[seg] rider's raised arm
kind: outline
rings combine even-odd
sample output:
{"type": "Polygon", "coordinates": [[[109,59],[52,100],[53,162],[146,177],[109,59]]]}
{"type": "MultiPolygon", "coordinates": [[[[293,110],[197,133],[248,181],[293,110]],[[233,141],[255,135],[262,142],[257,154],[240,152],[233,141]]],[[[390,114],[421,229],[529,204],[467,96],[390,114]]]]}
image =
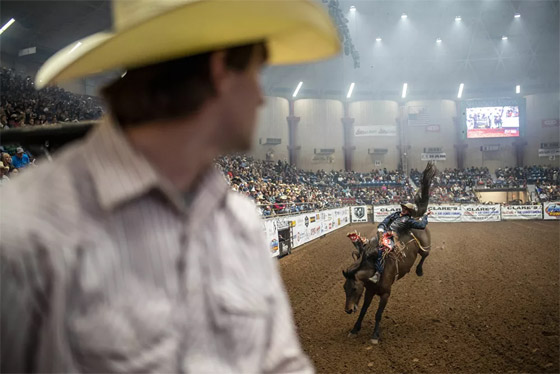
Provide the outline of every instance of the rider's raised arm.
{"type": "Polygon", "coordinates": [[[410,228],[415,229],[425,229],[427,224],[428,224],[428,216],[426,215],[424,215],[420,221],[418,221],[414,219],[410,219],[409,222],[410,228]]]}

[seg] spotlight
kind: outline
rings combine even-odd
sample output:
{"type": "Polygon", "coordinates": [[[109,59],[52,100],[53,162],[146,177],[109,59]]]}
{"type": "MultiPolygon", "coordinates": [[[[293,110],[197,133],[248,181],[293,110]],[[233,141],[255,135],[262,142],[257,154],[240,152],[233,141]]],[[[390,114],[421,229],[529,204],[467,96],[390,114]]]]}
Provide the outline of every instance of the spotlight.
{"type": "Polygon", "coordinates": [[[299,92],[300,89],[303,83],[303,82],[300,81],[296,89],[293,94],[294,99],[295,98],[299,92]]]}
{"type": "Polygon", "coordinates": [[[354,81],[353,83],[351,83],[349,90],[347,94],[347,98],[350,98],[353,92],[353,90],[355,85],[354,81]]]}
{"type": "Polygon", "coordinates": [[[11,18],[0,30],[0,35],[12,25],[15,21],[15,19],[11,18]]]}
{"type": "Polygon", "coordinates": [[[458,93],[457,98],[461,98],[462,96],[464,85],[462,82],[459,87],[459,89],[458,93]]]}
{"type": "Polygon", "coordinates": [[[461,16],[456,16],[455,18],[455,22],[456,21],[458,22],[462,20],[461,16]]]}
{"type": "Polygon", "coordinates": [[[503,35],[501,39],[504,41],[508,40],[508,37],[504,35],[504,37],[503,35]]]}
{"type": "Polygon", "coordinates": [[[516,85],[516,94],[520,94],[521,89],[520,85],[516,85]]]}
{"type": "Polygon", "coordinates": [[[377,37],[376,40],[376,42],[381,42],[382,40],[382,38],[381,37],[377,37]]]}
{"type": "Polygon", "coordinates": [[[519,18],[522,16],[518,13],[517,12],[514,16],[514,18],[519,18]]]}
{"type": "Polygon", "coordinates": [[[350,5],[350,11],[356,11],[356,7],[352,5],[351,7],[350,5]]]}
{"type": "Polygon", "coordinates": [[[436,43],[441,44],[442,40],[441,38],[436,38],[436,43]]]}
{"type": "Polygon", "coordinates": [[[406,98],[407,90],[407,83],[404,83],[403,86],[401,98],[402,96],[402,98],[406,98]]]}
{"type": "Polygon", "coordinates": [[[407,19],[407,17],[408,17],[406,13],[402,13],[401,15],[401,19],[407,19]]]}

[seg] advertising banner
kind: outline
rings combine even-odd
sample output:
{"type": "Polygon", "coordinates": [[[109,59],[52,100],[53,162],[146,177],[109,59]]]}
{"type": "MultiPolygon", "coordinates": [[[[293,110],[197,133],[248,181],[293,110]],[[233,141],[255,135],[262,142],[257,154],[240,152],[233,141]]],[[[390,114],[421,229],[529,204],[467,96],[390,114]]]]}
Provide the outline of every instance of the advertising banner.
{"type": "Polygon", "coordinates": [[[399,205],[384,205],[382,206],[374,206],[373,211],[374,209],[374,222],[381,222],[389,215],[397,211],[400,211],[401,209],[399,205]]]}
{"type": "Polygon", "coordinates": [[[543,215],[545,220],[560,220],[560,201],[556,201],[558,202],[548,202],[544,203],[543,208],[543,215]]]}
{"type": "Polygon", "coordinates": [[[397,136],[397,126],[388,125],[386,126],[354,126],[354,136],[358,137],[381,136],[397,136]]]}
{"type": "Polygon", "coordinates": [[[535,205],[512,205],[510,206],[506,205],[501,207],[502,220],[521,220],[538,219],[542,219],[542,204],[537,204],[535,205]]]}
{"type": "Polygon", "coordinates": [[[462,214],[461,205],[443,204],[440,205],[430,205],[428,209],[432,211],[432,213],[429,217],[429,222],[461,222],[462,218],[462,214]]]}
{"type": "Polygon", "coordinates": [[[272,257],[275,257],[279,255],[278,231],[276,224],[276,220],[272,219],[267,220],[263,220],[262,222],[265,235],[268,245],[268,247],[272,257]]]}
{"type": "Polygon", "coordinates": [[[539,148],[538,151],[538,155],[539,157],[543,157],[560,156],[560,148],[555,148],[545,149],[539,148]]]}
{"type": "Polygon", "coordinates": [[[437,153],[421,153],[421,160],[424,161],[445,161],[446,159],[446,153],[444,152],[441,152],[437,153]]]}
{"type": "Polygon", "coordinates": [[[367,206],[352,206],[351,208],[350,206],[351,214],[351,219],[352,223],[361,222],[368,222],[367,211],[367,206]]]}
{"type": "Polygon", "coordinates": [[[496,221],[500,221],[500,204],[487,205],[467,204],[461,206],[462,212],[462,222],[481,222],[496,221]]]}

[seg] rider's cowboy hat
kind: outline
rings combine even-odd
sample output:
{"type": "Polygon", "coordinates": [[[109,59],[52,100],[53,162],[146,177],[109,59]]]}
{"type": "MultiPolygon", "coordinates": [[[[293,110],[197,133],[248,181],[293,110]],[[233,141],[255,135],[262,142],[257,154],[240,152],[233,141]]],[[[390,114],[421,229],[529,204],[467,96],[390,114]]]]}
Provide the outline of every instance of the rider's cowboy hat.
{"type": "Polygon", "coordinates": [[[410,203],[402,203],[400,204],[401,208],[406,208],[410,213],[414,214],[416,211],[416,206],[414,204],[410,203]]]}
{"type": "Polygon", "coordinates": [[[35,84],[38,89],[50,84],[119,68],[133,68],[220,49],[263,41],[268,49],[268,64],[283,64],[308,62],[333,56],[339,52],[340,44],[336,29],[328,15],[321,6],[310,0],[161,0],[113,0],[113,30],[94,34],[70,45],[55,54],[39,69],[35,84]]]}

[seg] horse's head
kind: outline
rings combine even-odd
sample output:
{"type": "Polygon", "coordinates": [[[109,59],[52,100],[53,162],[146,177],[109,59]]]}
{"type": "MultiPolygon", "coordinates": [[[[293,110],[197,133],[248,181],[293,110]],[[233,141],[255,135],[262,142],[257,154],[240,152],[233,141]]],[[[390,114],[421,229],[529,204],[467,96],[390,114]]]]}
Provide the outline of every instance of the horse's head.
{"type": "Polygon", "coordinates": [[[350,271],[343,271],[342,272],[346,280],[343,287],[346,295],[345,309],[346,313],[350,314],[357,311],[359,302],[364,290],[364,281],[358,277],[358,273],[350,271]]]}

